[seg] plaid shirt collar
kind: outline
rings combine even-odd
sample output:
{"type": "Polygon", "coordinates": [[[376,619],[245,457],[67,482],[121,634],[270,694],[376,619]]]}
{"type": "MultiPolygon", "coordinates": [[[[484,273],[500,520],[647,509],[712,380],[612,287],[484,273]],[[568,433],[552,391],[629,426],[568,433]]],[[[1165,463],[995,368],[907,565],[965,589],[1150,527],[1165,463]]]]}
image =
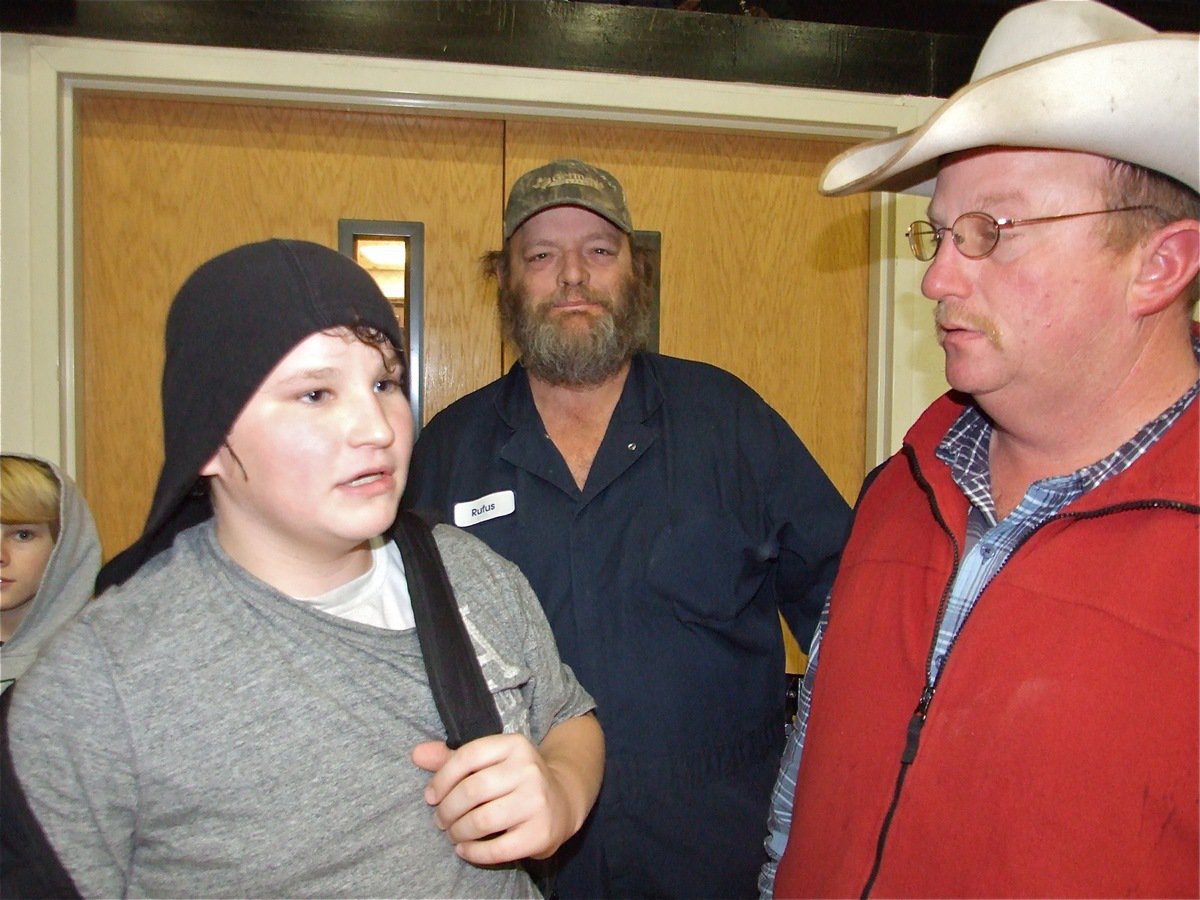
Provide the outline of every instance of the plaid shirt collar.
{"type": "MultiPolygon", "coordinates": [[[[952,476],[971,504],[985,513],[990,521],[995,522],[995,511],[990,489],[989,448],[993,425],[974,405],[969,405],[960,415],[936,448],[936,456],[950,468],[952,476]]],[[[1155,419],[1143,426],[1133,438],[1103,458],[1068,475],[1058,477],[1065,481],[1070,496],[1068,502],[1095,488],[1108,479],[1124,471],[1169,430],[1200,391],[1199,380],[1174,403],[1155,419]]],[[[1193,352],[1200,361],[1200,334],[1193,337],[1193,352]]]]}

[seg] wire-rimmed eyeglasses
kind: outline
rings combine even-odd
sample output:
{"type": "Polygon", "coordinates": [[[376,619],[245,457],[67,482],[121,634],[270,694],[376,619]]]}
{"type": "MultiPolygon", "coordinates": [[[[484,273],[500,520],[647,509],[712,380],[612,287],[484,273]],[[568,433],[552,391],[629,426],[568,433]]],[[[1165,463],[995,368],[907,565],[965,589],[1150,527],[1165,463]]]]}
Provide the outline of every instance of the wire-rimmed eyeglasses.
{"type": "Polygon", "coordinates": [[[961,214],[950,226],[938,227],[928,221],[920,220],[911,223],[906,233],[911,251],[918,260],[929,261],[934,259],[946,232],[950,233],[955,246],[962,255],[970,259],[982,259],[991,254],[997,245],[1002,230],[1022,225],[1037,224],[1074,218],[1155,208],[1149,204],[1033,218],[1018,219],[996,218],[985,212],[974,211],[961,214]]]}

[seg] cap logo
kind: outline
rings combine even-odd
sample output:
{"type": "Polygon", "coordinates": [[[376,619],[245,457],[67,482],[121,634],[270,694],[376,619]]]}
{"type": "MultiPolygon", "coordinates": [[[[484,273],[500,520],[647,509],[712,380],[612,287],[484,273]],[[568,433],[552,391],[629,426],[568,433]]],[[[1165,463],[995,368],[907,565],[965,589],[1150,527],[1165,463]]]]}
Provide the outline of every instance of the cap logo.
{"type": "Polygon", "coordinates": [[[533,190],[544,190],[569,184],[588,187],[598,191],[603,191],[607,188],[602,182],[585,174],[565,172],[553,175],[540,177],[533,182],[532,186],[533,190]]]}

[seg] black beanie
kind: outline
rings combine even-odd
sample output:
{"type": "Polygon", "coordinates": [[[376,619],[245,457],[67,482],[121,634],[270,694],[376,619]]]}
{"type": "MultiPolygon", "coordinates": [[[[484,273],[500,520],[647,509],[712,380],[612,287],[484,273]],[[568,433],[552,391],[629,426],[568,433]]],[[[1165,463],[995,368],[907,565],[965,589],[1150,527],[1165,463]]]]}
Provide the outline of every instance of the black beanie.
{"type": "Polygon", "coordinates": [[[373,279],[348,257],[321,245],[304,241],[275,239],[234,248],[201,265],[185,282],[172,303],[166,326],[162,394],[164,461],[147,521],[140,538],[101,569],[96,582],[96,594],[131,577],[147,561],[170,546],[178,533],[213,515],[206,485],[200,484],[199,470],[216,454],[240,413],[273,368],[299,343],[312,334],[341,326],[365,325],[380,331],[400,353],[402,341],[394,313],[373,279]]]}

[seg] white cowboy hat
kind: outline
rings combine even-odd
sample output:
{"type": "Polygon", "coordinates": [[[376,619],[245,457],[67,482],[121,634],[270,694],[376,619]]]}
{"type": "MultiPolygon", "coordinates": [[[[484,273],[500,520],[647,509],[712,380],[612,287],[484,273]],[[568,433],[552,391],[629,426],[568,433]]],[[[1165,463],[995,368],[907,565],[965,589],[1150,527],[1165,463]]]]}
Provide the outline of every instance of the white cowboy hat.
{"type": "Polygon", "coordinates": [[[985,43],[970,82],[947,99],[923,125],[895,137],[865,143],[836,156],[825,169],[818,188],[825,195],[840,195],[870,190],[883,190],[932,195],[939,159],[949,153],[993,145],[1076,150],[1130,162],[1165,174],[1200,191],[1199,45],[1196,34],[1162,33],[1093,0],[1043,0],[1016,9],[1001,18],[985,43]]]}

